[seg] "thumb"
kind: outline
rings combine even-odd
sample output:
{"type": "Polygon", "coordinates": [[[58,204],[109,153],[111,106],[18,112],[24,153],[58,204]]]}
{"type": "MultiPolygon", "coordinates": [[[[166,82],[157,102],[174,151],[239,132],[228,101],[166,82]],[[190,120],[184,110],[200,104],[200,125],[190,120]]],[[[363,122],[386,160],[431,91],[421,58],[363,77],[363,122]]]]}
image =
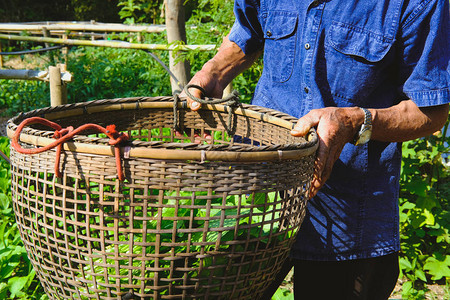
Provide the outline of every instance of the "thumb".
{"type": "MultiPolygon", "coordinates": [[[[187,94],[183,89],[183,92],[179,95],[182,96],[186,96],[188,104],[191,109],[191,110],[195,111],[201,108],[201,103],[198,102],[193,99],[187,95],[187,94]]],[[[189,90],[189,94],[193,97],[201,99],[202,95],[202,91],[200,89],[196,88],[190,88],[189,90]]]]}
{"type": "Polygon", "coordinates": [[[314,111],[312,111],[307,114],[299,119],[294,127],[291,131],[291,135],[298,137],[300,136],[304,136],[308,133],[311,128],[318,125],[319,121],[319,115],[314,111]]]}
{"type": "MultiPolygon", "coordinates": [[[[189,106],[191,109],[191,110],[195,111],[199,109],[200,109],[201,105],[202,104],[188,97],[187,101],[188,101],[189,106]]],[[[191,91],[192,96],[197,97],[195,98],[200,98],[202,97],[202,93],[198,90],[196,89],[191,91]]]]}

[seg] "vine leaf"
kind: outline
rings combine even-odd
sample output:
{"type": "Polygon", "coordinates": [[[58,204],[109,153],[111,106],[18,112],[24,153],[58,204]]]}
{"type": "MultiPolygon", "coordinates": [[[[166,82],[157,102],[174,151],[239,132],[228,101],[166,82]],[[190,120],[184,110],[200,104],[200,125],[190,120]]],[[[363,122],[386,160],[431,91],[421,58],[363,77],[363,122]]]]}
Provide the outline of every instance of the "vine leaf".
{"type": "Polygon", "coordinates": [[[448,254],[446,257],[445,255],[445,260],[441,261],[437,259],[434,257],[430,257],[427,259],[423,269],[428,271],[431,276],[432,274],[432,280],[439,280],[444,277],[450,277],[450,257],[448,254]]]}

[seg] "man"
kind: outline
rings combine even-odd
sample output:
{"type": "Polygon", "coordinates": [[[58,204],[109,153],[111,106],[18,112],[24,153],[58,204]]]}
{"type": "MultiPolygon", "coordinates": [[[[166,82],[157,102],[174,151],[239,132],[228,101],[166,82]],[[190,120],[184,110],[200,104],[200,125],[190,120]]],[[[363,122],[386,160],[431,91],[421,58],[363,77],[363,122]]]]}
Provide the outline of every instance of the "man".
{"type": "MultiPolygon", "coordinates": [[[[205,88],[207,96],[220,97],[225,86],[236,76],[251,65],[260,54],[264,52],[264,69],[253,98],[253,104],[268,107],[300,117],[291,135],[302,136],[312,127],[316,128],[320,141],[307,213],[292,251],[292,263],[294,267],[294,290],[296,299],[387,299],[394,288],[398,275],[399,228],[398,211],[398,198],[401,157],[401,142],[428,135],[440,129],[447,119],[450,99],[449,86],[449,0],[330,0],[316,1],[274,0],[235,0],[235,24],[216,55],[190,81],[205,88]]],[[[200,109],[200,104],[188,99],[192,110],[200,109]]],[[[193,89],[192,93],[199,98],[200,93],[193,89]]]]}

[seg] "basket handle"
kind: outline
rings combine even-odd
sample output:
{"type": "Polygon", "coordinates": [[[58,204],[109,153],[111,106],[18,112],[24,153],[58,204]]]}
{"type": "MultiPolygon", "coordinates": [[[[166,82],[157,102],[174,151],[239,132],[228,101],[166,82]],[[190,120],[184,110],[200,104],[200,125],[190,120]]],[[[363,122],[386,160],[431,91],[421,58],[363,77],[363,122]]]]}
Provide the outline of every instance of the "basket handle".
{"type": "Polygon", "coordinates": [[[86,130],[94,130],[106,134],[110,139],[109,144],[114,146],[115,154],[116,166],[119,180],[124,181],[124,174],[121,166],[120,149],[119,145],[123,142],[129,139],[128,134],[116,131],[116,125],[109,125],[105,128],[99,125],[90,123],[82,125],[75,129],[71,126],[63,129],[59,124],[40,117],[31,117],[26,119],[25,119],[20,123],[15,131],[11,140],[11,146],[18,152],[24,154],[38,154],[47,151],[56,147],[55,174],[58,178],[62,176],[59,168],[60,160],[60,156],[62,149],[62,145],[76,135],[86,130]],[[55,141],[43,147],[28,149],[22,148],[19,143],[20,134],[24,127],[33,124],[41,124],[55,129],[54,137],[55,141]]]}
{"type": "MultiPolygon", "coordinates": [[[[199,85],[193,84],[188,84],[184,87],[184,91],[189,98],[193,100],[202,104],[225,104],[225,106],[229,106],[231,108],[228,112],[227,129],[227,133],[231,135],[233,131],[232,124],[233,108],[239,107],[241,103],[239,99],[239,93],[234,89],[230,94],[225,97],[221,99],[213,98],[209,98],[207,97],[204,99],[193,96],[189,89],[194,88],[199,89],[204,96],[206,93],[205,89],[199,85]]],[[[179,93],[174,93],[174,126],[176,130],[179,128],[178,111],[179,93]]]]}
{"type": "Polygon", "coordinates": [[[204,99],[199,98],[192,95],[189,90],[191,88],[195,88],[201,91],[204,96],[206,93],[205,89],[202,87],[198,85],[192,84],[187,84],[184,88],[184,92],[185,92],[187,96],[193,100],[202,104],[220,104],[225,103],[225,105],[233,107],[236,107],[240,105],[239,97],[239,93],[235,90],[233,90],[230,94],[225,97],[221,99],[208,98],[208,97],[204,99]]]}

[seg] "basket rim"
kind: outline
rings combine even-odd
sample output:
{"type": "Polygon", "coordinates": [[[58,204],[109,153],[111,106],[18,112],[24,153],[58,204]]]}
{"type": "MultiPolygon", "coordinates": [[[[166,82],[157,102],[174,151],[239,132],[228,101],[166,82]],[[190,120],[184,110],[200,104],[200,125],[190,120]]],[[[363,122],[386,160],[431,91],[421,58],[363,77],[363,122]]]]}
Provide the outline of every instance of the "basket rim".
{"type": "MultiPolygon", "coordinates": [[[[313,128],[305,138],[300,138],[301,142],[293,144],[263,146],[247,145],[243,147],[230,147],[222,145],[206,145],[191,143],[160,143],[155,147],[149,142],[131,142],[121,148],[121,153],[128,158],[147,158],[177,160],[224,161],[263,161],[299,159],[314,153],[318,147],[318,140],[316,132],[313,128]]],[[[173,97],[167,96],[158,97],[138,97],[106,99],[42,108],[19,114],[7,121],[7,135],[11,139],[20,122],[29,117],[39,116],[49,120],[92,113],[125,110],[133,110],[157,108],[173,108],[173,97]]],[[[298,119],[287,114],[275,110],[248,104],[241,104],[241,106],[233,109],[233,113],[251,118],[256,119],[291,130],[298,119]]],[[[101,155],[114,156],[114,147],[98,138],[91,138],[84,136],[76,136],[72,141],[64,143],[64,150],[101,155]]],[[[26,126],[21,133],[19,141],[39,147],[46,146],[55,141],[52,137],[54,132],[34,129],[26,126]]],[[[228,105],[213,104],[203,104],[201,110],[227,112],[231,109],[228,105]]],[[[186,99],[182,98],[182,102],[178,104],[178,108],[187,109],[186,99]]]]}

